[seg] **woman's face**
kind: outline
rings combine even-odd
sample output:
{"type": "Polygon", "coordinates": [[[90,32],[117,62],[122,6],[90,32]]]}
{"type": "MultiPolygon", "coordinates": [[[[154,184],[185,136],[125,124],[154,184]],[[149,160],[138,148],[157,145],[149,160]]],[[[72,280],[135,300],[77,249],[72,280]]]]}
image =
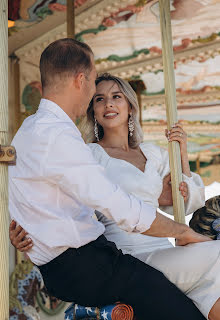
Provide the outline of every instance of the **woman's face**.
{"type": "Polygon", "coordinates": [[[99,83],[96,88],[96,92],[94,96],[93,101],[94,114],[97,121],[103,128],[104,130],[106,129],[123,127],[127,129],[128,127],[128,114],[131,113],[131,108],[127,99],[121,91],[117,83],[113,81],[106,81],[106,80],[99,83]]]}

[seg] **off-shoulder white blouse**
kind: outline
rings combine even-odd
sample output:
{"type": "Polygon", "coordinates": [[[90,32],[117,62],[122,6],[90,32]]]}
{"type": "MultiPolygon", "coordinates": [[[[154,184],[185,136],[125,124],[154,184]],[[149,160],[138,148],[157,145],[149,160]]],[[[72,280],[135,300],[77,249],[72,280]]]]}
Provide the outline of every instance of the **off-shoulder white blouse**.
{"type": "MultiPolygon", "coordinates": [[[[158,199],[162,191],[163,179],[170,171],[169,164],[169,158],[167,150],[164,149],[150,143],[144,143],[140,144],[140,147],[147,160],[144,172],[143,172],[127,161],[111,157],[110,157],[102,147],[96,143],[91,143],[89,145],[96,160],[106,169],[105,172],[112,181],[117,184],[128,193],[131,193],[145,202],[151,204],[156,208],[159,206],[158,199]]],[[[151,237],[140,234],[129,233],[122,230],[112,221],[108,219],[103,215],[97,211],[98,220],[105,225],[105,232],[104,234],[108,240],[116,243],[117,247],[121,249],[124,253],[128,253],[135,256],[144,261],[146,260],[148,253],[158,249],[168,248],[172,246],[168,239],[166,238],[151,237]]],[[[186,215],[193,212],[205,204],[204,186],[202,180],[199,175],[191,172],[192,177],[188,177],[183,174],[183,180],[188,184],[189,196],[186,206],[186,215]]],[[[172,207],[163,207],[162,210],[168,213],[172,214],[172,207]]]]}

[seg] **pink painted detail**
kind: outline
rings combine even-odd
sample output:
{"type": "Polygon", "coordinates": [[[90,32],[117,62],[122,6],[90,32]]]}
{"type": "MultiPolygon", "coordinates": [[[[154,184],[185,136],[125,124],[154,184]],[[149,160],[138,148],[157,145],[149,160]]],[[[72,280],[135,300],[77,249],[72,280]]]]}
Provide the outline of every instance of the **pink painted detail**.
{"type": "Polygon", "coordinates": [[[34,81],[29,84],[32,88],[34,88],[38,89],[41,95],[42,95],[42,86],[40,82],[38,81],[34,81]]]}
{"type": "Polygon", "coordinates": [[[181,88],[177,88],[176,91],[178,93],[184,94],[188,95],[198,93],[196,94],[204,92],[212,91],[214,89],[210,86],[204,86],[203,88],[195,90],[185,90],[181,88]]]}
{"type": "Polygon", "coordinates": [[[182,44],[178,46],[176,46],[173,48],[174,52],[183,50],[184,49],[188,47],[192,42],[192,40],[188,38],[186,39],[182,39],[182,44]]]}
{"type": "Polygon", "coordinates": [[[141,12],[143,9],[143,7],[138,7],[134,5],[128,5],[128,6],[114,13],[113,13],[108,17],[104,18],[101,24],[107,27],[110,27],[116,25],[121,22],[123,21],[127,21],[130,17],[137,13],[141,12]],[[124,16],[120,14],[123,12],[125,12],[124,16]]]}
{"type": "Polygon", "coordinates": [[[48,7],[49,9],[53,11],[57,11],[61,12],[66,11],[66,5],[64,5],[57,3],[51,3],[53,4],[49,4],[48,7]]]}
{"type": "MultiPolygon", "coordinates": [[[[192,42],[192,40],[188,38],[186,39],[182,39],[182,44],[178,46],[176,46],[173,48],[174,52],[180,51],[188,47],[192,42]]],[[[159,55],[163,54],[162,53],[162,49],[155,46],[154,46],[150,48],[149,47],[149,51],[152,53],[157,53],[159,55]]]]}
{"type": "Polygon", "coordinates": [[[80,6],[82,5],[88,1],[89,0],[75,0],[75,4],[74,2],[75,8],[81,7],[80,6]]]}
{"type": "MultiPolygon", "coordinates": [[[[48,5],[49,9],[51,9],[53,11],[58,11],[62,12],[67,10],[67,6],[59,3],[53,3],[48,5]]],[[[75,8],[77,8],[81,6],[89,0],[75,0],[74,4],[75,8]]]]}
{"type": "Polygon", "coordinates": [[[162,49],[159,48],[155,46],[152,47],[148,50],[152,53],[158,53],[160,56],[162,53],[162,49]]]}

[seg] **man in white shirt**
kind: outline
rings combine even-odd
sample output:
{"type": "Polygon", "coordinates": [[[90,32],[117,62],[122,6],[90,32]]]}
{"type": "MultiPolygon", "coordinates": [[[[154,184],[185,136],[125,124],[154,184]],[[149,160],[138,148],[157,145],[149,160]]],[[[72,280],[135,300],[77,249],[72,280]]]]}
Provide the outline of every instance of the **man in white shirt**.
{"type": "Polygon", "coordinates": [[[186,297],[159,272],[128,255],[123,255],[113,243],[107,241],[103,235],[104,226],[92,217],[95,209],[112,219],[123,229],[129,232],[137,232],[153,236],[177,238],[181,245],[193,242],[207,241],[206,237],[201,236],[186,226],[175,222],[157,213],[155,208],[125,193],[106,178],[104,170],[94,159],[89,148],[82,139],[79,131],[74,123],[77,118],[85,114],[89,103],[95,92],[95,83],[96,73],[92,51],[86,44],[70,39],[61,39],[49,45],[42,54],[40,64],[43,97],[37,112],[25,120],[13,140],[17,153],[17,165],[9,168],[9,207],[12,218],[29,233],[35,244],[28,254],[30,258],[40,269],[46,286],[51,294],[65,301],[74,301],[82,305],[92,306],[109,304],[119,300],[132,305],[138,319],[150,318],[175,320],[204,319],[190,300],[186,297]]]}

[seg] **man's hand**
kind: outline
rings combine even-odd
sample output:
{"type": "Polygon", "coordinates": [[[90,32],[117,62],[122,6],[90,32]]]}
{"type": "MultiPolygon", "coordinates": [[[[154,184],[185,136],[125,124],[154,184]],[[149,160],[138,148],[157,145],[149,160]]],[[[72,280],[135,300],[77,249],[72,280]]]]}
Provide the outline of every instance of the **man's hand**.
{"type": "Polygon", "coordinates": [[[9,227],[9,234],[10,240],[12,245],[21,252],[26,252],[32,248],[33,244],[32,240],[30,238],[26,238],[27,233],[21,226],[17,226],[16,222],[13,219],[9,227]]]}
{"type": "Polygon", "coordinates": [[[213,241],[210,238],[195,232],[194,230],[188,227],[187,229],[180,234],[176,240],[176,245],[179,246],[183,246],[191,243],[195,243],[209,241],[213,241]]]}
{"type": "MultiPolygon", "coordinates": [[[[160,206],[171,206],[173,205],[172,192],[171,179],[171,175],[169,174],[163,178],[163,189],[161,194],[158,200],[160,206]]],[[[181,182],[179,188],[180,192],[184,199],[184,201],[185,203],[188,199],[188,187],[186,182],[181,182]]]]}

